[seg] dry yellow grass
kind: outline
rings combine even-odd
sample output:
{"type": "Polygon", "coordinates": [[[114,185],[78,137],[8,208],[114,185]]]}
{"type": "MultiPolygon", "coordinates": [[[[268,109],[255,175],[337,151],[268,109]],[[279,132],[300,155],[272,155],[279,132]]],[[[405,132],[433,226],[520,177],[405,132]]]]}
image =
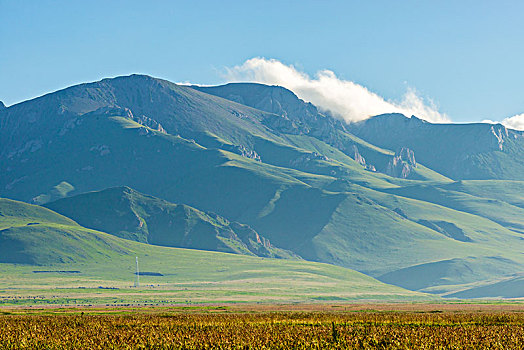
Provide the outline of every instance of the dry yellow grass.
{"type": "MultiPolygon", "coordinates": [[[[0,349],[69,349],[73,348],[94,349],[116,348],[121,349],[246,349],[282,348],[291,349],[440,349],[522,349],[524,342],[524,313],[519,312],[522,307],[508,306],[453,306],[444,311],[436,310],[440,305],[423,306],[417,310],[411,306],[396,305],[406,311],[393,311],[395,305],[382,308],[389,311],[349,311],[354,308],[358,310],[359,305],[315,305],[301,308],[284,306],[260,309],[255,306],[242,309],[238,307],[229,308],[225,307],[189,309],[155,309],[144,308],[136,310],[116,309],[70,309],[61,311],[45,309],[39,311],[13,310],[0,317],[0,349]],[[280,309],[303,309],[301,310],[276,311],[280,309]]],[[[360,310],[374,306],[365,304],[360,310]]]]}

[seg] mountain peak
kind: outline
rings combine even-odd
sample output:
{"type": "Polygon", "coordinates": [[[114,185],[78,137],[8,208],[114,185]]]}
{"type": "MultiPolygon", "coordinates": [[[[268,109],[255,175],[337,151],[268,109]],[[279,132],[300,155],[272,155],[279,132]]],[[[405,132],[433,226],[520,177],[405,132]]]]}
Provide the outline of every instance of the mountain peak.
{"type": "Polygon", "coordinates": [[[402,122],[406,123],[412,121],[420,121],[422,120],[414,116],[408,117],[405,115],[401,113],[384,113],[386,114],[382,114],[370,117],[370,118],[363,121],[363,122],[370,121],[379,121],[398,122],[396,123],[402,122]]]}
{"type": "Polygon", "coordinates": [[[117,77],[105,78],[100,81],[102,82],[106,81],[119,80],[163,80],[158,78],[143,74],[139,74],[133,73],[135,74],[116,76],[117,77]]]}
{"type": "Polygon", "coordinates": [[[275,85],[268,85],[257,83],[229,83],[224,85],[207,87],[192,86],[194,89],[230,100],[242,104],[268,112],[283,115],[293,114],[293,110],[302,110],[307,109],[314,113],[318,113],[316,107],[309,103],[302,100],[292,91],[281,86],[275,85]]]}
{"type": "Polygon", "coordinates": [[[7,108],[3,102],[4,101],[0,101],[0,110],[5,109],[7,108]]]}

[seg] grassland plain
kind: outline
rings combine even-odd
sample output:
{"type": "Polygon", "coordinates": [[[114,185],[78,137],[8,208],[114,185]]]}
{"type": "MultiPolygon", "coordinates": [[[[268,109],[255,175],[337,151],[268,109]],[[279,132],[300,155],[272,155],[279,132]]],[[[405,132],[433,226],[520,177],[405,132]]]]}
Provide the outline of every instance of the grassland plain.
{"type": "Polygon", "coordinates": [[[71,220],[48,209],[15,201],[0,199],[0,305],[88,305],[155,304],[219,302],[302,302],[338,300],[426,300],[433,297],[386,284],[356,271],[332,265],[298,260],[273,259],[235,254],[156,246],[124,239],[105,233],[83,227],[71,220]],[[135,256],[140,260],[140,288],[134,288],[135,272],[135,256]]]}
{"type": "Polygon", "coordinates": [[[144,272],[153,272],[160,276],[140,276],[141,288],[133,288],[134,275],[133,258],[129,256],[129,261],[115,260],[106,263],[60,264],[41,266],[0,264],[0,305],[4,306],[91,305],[158,305],[226,302],[233,303],[259,302],[264,303],[281,303],[327,301],[390,300],[402,301],[415,300],[434,300],[434,297],[385,284],[357,272],[331,265],[298,261],[281,260],[172,248],[159,248],[153,260],[151,251],[137,252],[144,272]],[[33,271],[47,271],[38,273],[33,271]]]}
{"type": "Polygon", "coordinates": [[[3,309],[0,315],[0,347],[7,349],[61,349],[78,348],[89,349],[112,348],[147,349],[161,348],[184,349],[421,349],[521,349],[524,341],[524,309],[521,304],[485,305],[462,304],[458,305],[415,304],[376,304],[268,305],[227,306],[223,305],[174,308],[78,308],[29,310],[25,309],[3,309]]]}

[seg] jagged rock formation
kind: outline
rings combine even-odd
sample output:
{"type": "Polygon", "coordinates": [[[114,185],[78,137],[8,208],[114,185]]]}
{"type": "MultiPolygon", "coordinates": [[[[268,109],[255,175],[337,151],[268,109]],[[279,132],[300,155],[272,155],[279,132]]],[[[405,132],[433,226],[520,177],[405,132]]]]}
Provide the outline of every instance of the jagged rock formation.
{"type": "Polygon", "coordinates": [[[366,161],[363,156],[361,156],[356,145],[352,145],[354,146],[352,147],[354,151],[353,159],[358,163],[364,166],[366,165],[366,161]]]}
{"type": "Polygon", "coordinates": [[[136,122],[147,127],[156,131],[158,131],[165,134],[167,133],[166,131],[159,122],[155,120],[144,115],[137,117],[133,116],[131,119],[136,122]]]}
{"type": "Polygon", "coordinates": [[[375,167],[375,166],[368,164],[366,164],[365,167],[366,170],[370,171],[375,172],[377,171],[375,167]]]}
{"type": "Polygon", "coordinates": [[[524,141],[523,132],[509,129],[500,124],[493,125],[484,123],[460,124],[433,124],[412,116],[408,118],[400,114],[386,114],[376,116],[364,121],[351,124],[347,126],[348,131],[367,142],[386,149],[393,150],[405,147],[416,153],[418,161],[425,166],[441,174],[453,179],[499,179],[522,180],[524,172],[524,141]]]}
{"type": "Polygon", "coordinates": [[[413,169],[417,167],[414,152],[408,148],[403,147],[399,150],[398,150],[388,164],[386,170],[386,174],[396,177],[405,179],[409,177],[413,169]]]}
{"type": "Polygon", "coordinates": [[[256,161],[260,162],[262,161],[260,156],[255,150],[249,149],[246,146],[242,145],[225,145],[221,148],[240,155],[243,157],[255,160],[256,161]]]}
{"type": "Polygon", "coordinates": [[[491,126],[491,132],[495,138],[498,147],[502,152],[503,148],[503,145],[505,140],[509,135],[508,131],[506,127],[502,125],[498,125],[500,126],[496,128],[498,130],[495,130],[495,126],[491,126]]]}
{"type": "Polygon", "coordinates": [[[253,252],[259,256],[268,256],[268,252],[269,252],[275,248],[268,239],[260,235],[248,225],[241,224],[237,222],[232,222],[229,226],[236,234],[239,239],[251,249],[249,250],[253,252]]]}
{"type": "Polygon", "coordinates": [[[159,122],[151,118],[144,115],[139,116],[135,116],[132,111],[128,108],[124,108],[117,106],[112,106],[108,107],[102,107],[90,113],[93,115],[102,116],[117,116],[127,118],[136,122],[153,130],[158,131],[163,133],[167,133],[166,131],[159,122]]]}
{"type": "Polygon", "coordinates": [[[396,156],[400,157],[400,159],[404,161],[414,168],[418,167],[417,166],[414,153],[411,149],[404,147],[402,147],[398,152],[397,150],[396,156]]]}
{"type": "Polygon", "coordinates": [[[367,170],[375,172],[377,171],[375,167],[375,166],[366,163],[366,159],[361,155],[358,149],[357,145],[352,145],[353,154],[352,158],[358,163],[360,164],[367,170]]]}
{"type": "Polygon", "coordinates": [[[326,161],[330,159],[329,158],[316,152],[311,152],[313,153],[308,153],[304,154],[301,156],[290,161],[290,166],[295,167],[301,167],[305,165],[313,160],[322,160],[326,161]]]}

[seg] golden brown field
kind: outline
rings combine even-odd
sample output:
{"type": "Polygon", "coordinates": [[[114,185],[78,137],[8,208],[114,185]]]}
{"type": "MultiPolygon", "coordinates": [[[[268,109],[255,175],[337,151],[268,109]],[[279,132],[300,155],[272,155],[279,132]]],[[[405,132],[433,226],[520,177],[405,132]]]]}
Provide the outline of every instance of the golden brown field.
{"type": "Polygon", "coordinates": [[[73,348],[94,349],[253,349],[353,349],[524,349],[524,308],[519,305],[367,305],[234,306],[213,306],[190,308],[153,308],[119,309],[112,308],[66,309],[13,309],[0,311],[0,349],[69,349],[73,348]]]}

